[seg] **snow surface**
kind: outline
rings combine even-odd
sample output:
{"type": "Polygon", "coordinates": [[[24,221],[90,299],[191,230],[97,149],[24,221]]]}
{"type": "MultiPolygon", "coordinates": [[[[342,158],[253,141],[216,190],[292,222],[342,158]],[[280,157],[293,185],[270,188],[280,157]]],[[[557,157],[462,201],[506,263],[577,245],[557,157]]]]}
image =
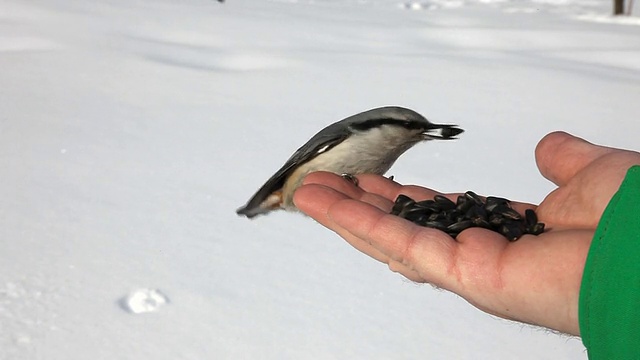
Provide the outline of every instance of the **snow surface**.
{"type": "Polygon", "coordinates": [[[466,131],[458,142],[420,144],[402,157],[391,171],[399,182],[423,184],[443,191],[473,191],[538,203],[553,186],[538,175],[533,159],[534,144],[546,133],[560,128],[602,144],[635,149],[640,129],[640,30],[636,17],[619,20],[609,16],[610,1],[518,0],[403,1],[399,0],[228,0],[225,4],[207,0],[106,0],[0,0],[0,337],[0,359],[585,359],[581,340],[491,317],[452,294],[409,282],[356,251],[331,232],[300,215],[280,213],[250,221],[233,213],[308,137],[327,124],[368,108],[391,104],[411,107],[436,122],[460,124],[466,131]]]}

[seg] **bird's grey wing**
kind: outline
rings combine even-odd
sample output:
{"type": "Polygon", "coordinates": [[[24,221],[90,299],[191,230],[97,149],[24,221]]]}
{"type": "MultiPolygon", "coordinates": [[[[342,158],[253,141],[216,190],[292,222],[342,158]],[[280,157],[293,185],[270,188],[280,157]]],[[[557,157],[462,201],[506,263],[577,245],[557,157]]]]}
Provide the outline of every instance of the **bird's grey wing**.
{"type": "Polygon", "coordinates": [[[275,174],[270,178],[266,182],[250,199],[246,205],[236,210],[237,215],[244,215],[251,218],[257,215],[271,211],[272,209],[259,207],[271,195],[282,188],[289,175],[301,164],[305,163],[340,143],[348,137],[350,133],[347,127],[339,123],[335,123],[325,128],[319,132],[295,152],[275,174]]]}

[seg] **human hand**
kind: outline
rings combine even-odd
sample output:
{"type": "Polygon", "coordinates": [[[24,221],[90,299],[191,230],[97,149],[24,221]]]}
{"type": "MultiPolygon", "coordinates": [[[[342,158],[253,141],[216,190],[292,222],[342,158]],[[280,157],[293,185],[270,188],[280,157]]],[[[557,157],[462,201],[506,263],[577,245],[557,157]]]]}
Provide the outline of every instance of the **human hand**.
{"type": "MultiPolygon", "coordinates": [[[[628,168],[640,162],[640,153],[594,145],[565,133],[557,132],[543,138],[536,149],[536,160],[542,175],[559,186],[539,205],[512,202],[513,207],[521,213],[528,208],[536,210],[539,220],[545,223],[548,230],[539,236],[525,235],[516,242],[509,242],[500,234],[481,228],[471,228],[462,232],[455,240],[441,231],[416,225],[389,213],[395,199],[401,193],[419,201],[433,197],[438,192],[418,186],[403,186],[383,177],[374,175],[358,175],[359,187],[331,173],[311,173],[295,194],[294,201],[299,209],[340,235],[358,250],[388,265],[391,270],[400,273],[413,281],[430,283],[458,294],[483,311],[504,318],[542,326],[578,336],[578,300],[583,269],[590,244],[599,220],[607,204],[620,185],[628,168]]],[[[455,201],[458,194],[444,194],[455,201]]]]}

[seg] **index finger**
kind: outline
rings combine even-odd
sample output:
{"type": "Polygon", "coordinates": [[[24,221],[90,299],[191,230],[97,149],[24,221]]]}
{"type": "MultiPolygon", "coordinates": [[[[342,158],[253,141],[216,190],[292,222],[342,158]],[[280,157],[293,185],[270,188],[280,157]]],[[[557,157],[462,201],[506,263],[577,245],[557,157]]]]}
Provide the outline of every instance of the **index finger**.
{"type": "Polygon", "coordinates": [[[329,209],[327,213],[334,223],[369,244],[378,251],[393,260],[417,272],[426,281],[445,288],[449,288],[451,279],[447,274],[453,263],[456,245],[455,240],[445,233],[438,230],[419,226],[393,215],[388,214],[369,204],[350,199],[345,199],[334,203],[329,209]],[[428,264],[429,273],[423,273],[424,268],[417,268],[416,264],[428,264]]]}
{"type": "Polygon", "coordinates": [[[363,174],[357,176],[360,188],[368,192],[374,193],[388,199],[393,202],[401,194],[406,195],[417,201],[433,198],[435,195],[442,194],[434,190],[424,187],[412,185],[402,185],[383,176],[371,174],[363,174]]]}
{"type": "MultiPolygon", "coordinates": [[[[382,176],[370,174],[357,175],[359,181],[358,185],[362,190],[373,193],[386,198],[395,203],[396,198],[401,194],[408,196],[416,201],[420,201],[428,199],[433,199],[435,195],[441,195],[446,197],[455,202],[462,193],[442,193],[435,190],[420,186],[414,185],[402,185],[382,176]]],[[[521,214],[524,214],[525,210],[530,209],[534,210],[538,207],[533,204],[514,201],[509,200],[511,206],[521,214]]],[[[480,196],[484,199],[486,197],[480,196]]]]}

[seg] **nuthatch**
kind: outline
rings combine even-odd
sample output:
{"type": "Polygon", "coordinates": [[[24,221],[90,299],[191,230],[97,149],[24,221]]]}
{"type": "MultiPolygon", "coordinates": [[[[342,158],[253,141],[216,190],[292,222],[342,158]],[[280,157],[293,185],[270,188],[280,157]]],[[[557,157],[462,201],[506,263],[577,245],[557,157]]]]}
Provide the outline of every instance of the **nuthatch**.
{"type": "Polygon", "coordinates": [[[237,210],[237,214],[251,218],[277,209],[296,210],[292,196],[307,174],[316,171],[324,171],[331,172],[355,179],[351,175],[367,173],[382,175],[390,168],[400,155],[419,142],[434,139],[452,139],[464,131],[454,125],[442,125],[430,123],[426,118],[412,110],[400,107],[382,107],[363,112],[349,117],[325,127],[294,153],[286,162],[256,193],[245,205],[237,210]]]}

